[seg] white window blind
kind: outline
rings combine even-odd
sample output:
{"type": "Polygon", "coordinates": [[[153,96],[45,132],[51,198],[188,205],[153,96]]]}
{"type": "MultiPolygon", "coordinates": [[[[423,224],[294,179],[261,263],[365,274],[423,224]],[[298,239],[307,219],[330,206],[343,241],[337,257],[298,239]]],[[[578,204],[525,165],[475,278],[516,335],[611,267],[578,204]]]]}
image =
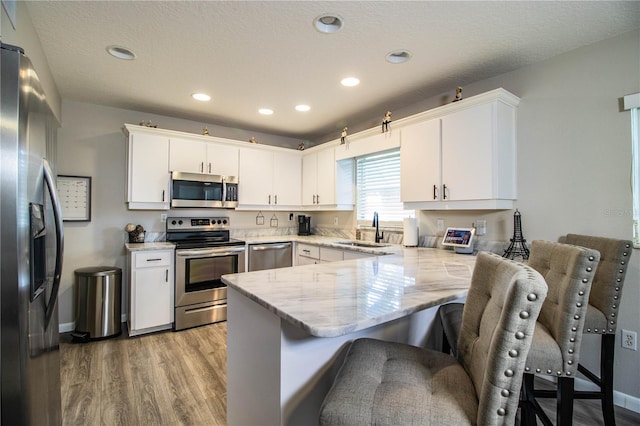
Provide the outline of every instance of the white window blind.
{"type": "Polygon", "coordinates": [[[374,212],[378,212],[380,222],[402,222],[403,218],[411,216],[415,210],[404,210],[400,197],[400,152],[399,149],[366,155],[356,159],[357,208],[357,221],[372,221],[374,212]]]}

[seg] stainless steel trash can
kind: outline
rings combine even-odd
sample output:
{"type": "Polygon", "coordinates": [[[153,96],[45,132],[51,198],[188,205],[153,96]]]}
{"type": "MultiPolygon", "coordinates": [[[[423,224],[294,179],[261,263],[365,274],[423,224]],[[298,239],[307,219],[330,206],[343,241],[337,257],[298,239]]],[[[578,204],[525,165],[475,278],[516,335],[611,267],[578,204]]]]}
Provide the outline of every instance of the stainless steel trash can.
{"type": "Polygon", "coordinates": [[[76,315],[74,339],[84,341],[114,337],[121,334],[121,286],[122,272],[120,268],[114,267],[97,266],[78,269],[74,271],[77,285],[76,294],[76,315]]]}

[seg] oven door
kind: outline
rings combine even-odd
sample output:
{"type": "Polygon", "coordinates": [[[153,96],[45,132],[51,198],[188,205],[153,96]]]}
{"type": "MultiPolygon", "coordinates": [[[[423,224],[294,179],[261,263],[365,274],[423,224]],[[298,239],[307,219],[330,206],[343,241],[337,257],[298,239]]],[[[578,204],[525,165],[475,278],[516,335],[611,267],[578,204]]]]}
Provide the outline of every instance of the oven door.
{"type": "Polygon", "coordinates": [[[223,177],[218,175],[211,175],[191,173],[173,172],[172,177],[171,207],[208,208],[216,208],[223,207],[224,187],[223,177]]]}
{"type": "Polygon", "coordinates": [[[176,249],[176,273],[175,288],[176,307],[201,303],[226,300],[226,286],[221,280],[221,275],[245,272],[245,246],[231,246],[229,247],[217,247],[194,249],[176,249]]]}

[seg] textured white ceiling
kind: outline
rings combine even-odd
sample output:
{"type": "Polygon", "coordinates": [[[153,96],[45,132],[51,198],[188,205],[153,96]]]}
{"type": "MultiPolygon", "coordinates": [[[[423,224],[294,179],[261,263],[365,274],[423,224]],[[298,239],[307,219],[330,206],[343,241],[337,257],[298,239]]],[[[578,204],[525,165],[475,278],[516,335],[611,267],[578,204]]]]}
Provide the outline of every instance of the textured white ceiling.
{"type": "Polygon", "coordinates": [[[62,98],[184,118],[203,122],[313,140],[351,123],[360,122],[385,111],[449,91],[453,94],[455,87],[491,77],[640,27],[640,2],[514,2],[442,2],[420,1],[407,2],[241,1],[41,1],[28,3],[28,8],[62,98]],[[328,35],[320,33],[311,26],[314,18],[326,12],[340,15],[346,23],[340,32],[328,35]],[[104,49],[113,44],[129,47],[138,55],[135,61],[115,60],[104,49]],[[408,49],[414,57],[405,64],[388,64],[384,55],[398,49],[408,49]],[[340,78],[357,75],[362,83],[353,89],[340,86],[340,78]],[[206,103],[194,101],[189,94],[200,91],[210,94],[213,101],[206,103]],[[313,108],[304,114],[293,110],[296,104],[307,103],[313,108]],[[256,113],[261,106],[275,109],[273,116],[262,116],[256,113]]]}

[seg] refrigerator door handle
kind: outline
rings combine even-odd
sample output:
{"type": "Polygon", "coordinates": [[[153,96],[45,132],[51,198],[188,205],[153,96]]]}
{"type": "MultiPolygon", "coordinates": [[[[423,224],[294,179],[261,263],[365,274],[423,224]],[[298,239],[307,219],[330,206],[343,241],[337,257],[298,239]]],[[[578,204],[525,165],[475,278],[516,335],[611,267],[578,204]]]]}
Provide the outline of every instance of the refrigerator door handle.
{"type": "Polygon", "coordinates": [[[60,202],[57,194],[52,171],[46,159],[43,159],[44,178],[52,204],[53,212],[55,223],[56,245],[56,258],[52,289],[49,301],[46,305],[45,328],[49,325],[58,297],[58,293],[60,285],[63,257],[64,237],[61,208],[60,202]]]}

